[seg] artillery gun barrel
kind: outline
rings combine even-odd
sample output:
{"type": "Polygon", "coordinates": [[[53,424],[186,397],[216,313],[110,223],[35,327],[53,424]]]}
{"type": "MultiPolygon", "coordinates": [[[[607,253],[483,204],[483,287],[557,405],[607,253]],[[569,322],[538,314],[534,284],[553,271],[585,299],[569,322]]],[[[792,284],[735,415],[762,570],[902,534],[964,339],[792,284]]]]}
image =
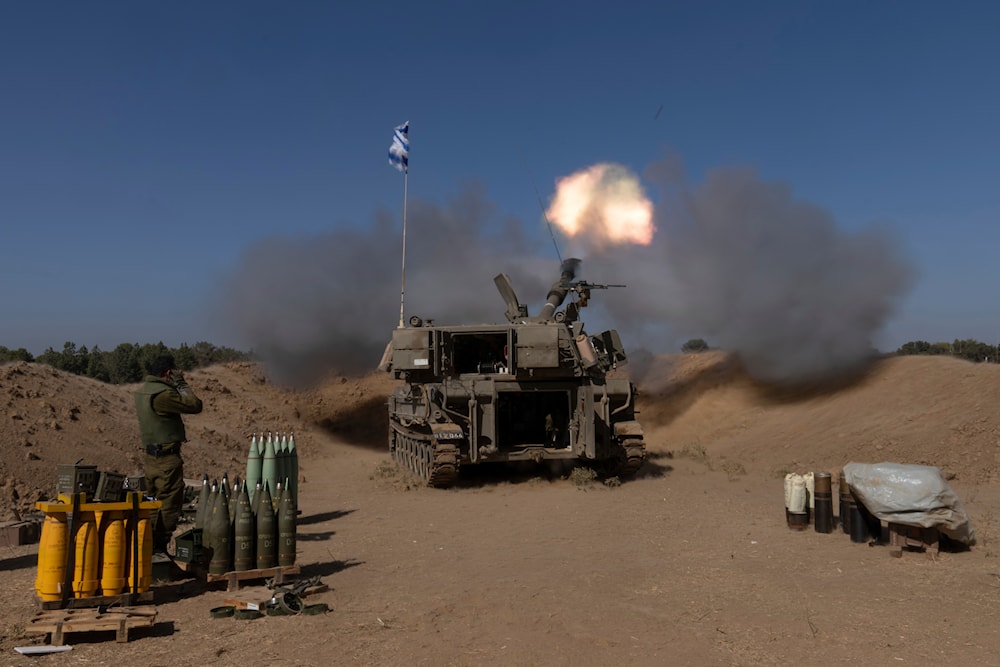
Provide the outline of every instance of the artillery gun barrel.
{"type": "Polygon", "coordinates": [[[546,302],[543,306],[539,315],[540,319],[547,321],[553,319],[556,310],[564,301],[570,289],[569,283],[574,279],[581,260],[574,258],[568,258],[562,262],[560,269],[561,273],[560,280],[553,284],[547,296],[546,302]]]}

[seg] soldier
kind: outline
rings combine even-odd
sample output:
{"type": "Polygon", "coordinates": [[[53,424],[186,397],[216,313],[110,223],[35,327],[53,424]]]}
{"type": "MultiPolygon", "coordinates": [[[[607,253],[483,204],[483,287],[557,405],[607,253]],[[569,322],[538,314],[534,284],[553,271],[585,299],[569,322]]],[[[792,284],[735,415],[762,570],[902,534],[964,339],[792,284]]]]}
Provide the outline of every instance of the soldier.
{"type": "Polygon", "coordinates": [[[558,437],[558,433],[552,413],[546,414],[544,423],[546,436],[546,444],[549,446],[555,446],[558,437]]]}
{"type": "Polygon", "coordinates": [[[172,355],[164,354],[154,359],[142,386],[134,393],[142,443],[145,452],[144,469],[148,494],[162,502],[162,506],[156,518],[153,531],[154,552],[165,552],[180,515],[183,502],[184,488],[183,462],[181,456],[181,444],[186,441],[186,431],[180,414],[196,414],[202,411],[202,402],[194,393],[176,366],[172,355]]]}

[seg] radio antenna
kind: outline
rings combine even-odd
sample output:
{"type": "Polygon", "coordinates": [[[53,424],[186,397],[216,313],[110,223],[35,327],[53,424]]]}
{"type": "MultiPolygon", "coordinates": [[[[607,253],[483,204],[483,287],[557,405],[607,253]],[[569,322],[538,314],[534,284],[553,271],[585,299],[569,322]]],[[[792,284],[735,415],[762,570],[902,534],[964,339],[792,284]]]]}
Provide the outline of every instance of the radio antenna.
{"type": "Polygon", "coordinates": [[[521,158],[525,169],[533,188],[544,219],[545,219],[558,259],[562,264],[562,256],[553,229],[551,222],[547,216],[545,207],[534,179],[522,154],[521,158]]]}

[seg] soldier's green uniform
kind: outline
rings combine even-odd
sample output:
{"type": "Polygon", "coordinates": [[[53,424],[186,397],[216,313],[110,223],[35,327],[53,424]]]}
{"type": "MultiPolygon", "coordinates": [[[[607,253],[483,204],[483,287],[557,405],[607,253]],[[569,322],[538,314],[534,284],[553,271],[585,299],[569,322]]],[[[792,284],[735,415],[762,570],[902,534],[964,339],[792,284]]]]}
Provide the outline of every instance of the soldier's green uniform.
{"type": "Polygon", "coordinates": [[[147,374],[142,385],[134,394],[143,448],[146,454],[144,470],[147,486],[147,493],[161,502],[162,506],[154,525],[154,549],[165,549],[178,521],[183,503],[184,486],[183,462],[181,456],[181,444],[186,441],[186,431],[180,414],[196,414],[202,411],[202,401],[196,396],[179,371],[173,370],[167,378],[147,374]]]}

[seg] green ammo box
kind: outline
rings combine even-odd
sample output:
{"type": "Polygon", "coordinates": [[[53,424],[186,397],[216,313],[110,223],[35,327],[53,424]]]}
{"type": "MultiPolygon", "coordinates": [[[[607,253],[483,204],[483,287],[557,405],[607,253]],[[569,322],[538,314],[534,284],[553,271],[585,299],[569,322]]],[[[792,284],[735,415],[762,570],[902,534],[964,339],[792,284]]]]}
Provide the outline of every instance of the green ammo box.
{"type": "Polygon", "coordinates": [[[121,502],[126,475],[112,472],[102,471],[99,474],[94,495],[94,500],[100,502],[121,502]]]}
{"type": "Polygon", "coordinates": [[[124,483],[124,489],[131,492],[146,492],[146,482],[144,474],[137,476],[127,476],[124,483]]]}
{"type": "Polygon", "coordinates": [[[97,465],[67,464],[58,464],[57,469],[57,493],[70,495],[78,493],[84,493],[87,499],[93,498],[97,482],[97,465]]]}
{"type": "Polygon", "coordinates": [[[202,528],[195,528],[184,532],[175,538],[175,560],[187,563],[195,562],[200,558],[202,549],[202,528]]]}

